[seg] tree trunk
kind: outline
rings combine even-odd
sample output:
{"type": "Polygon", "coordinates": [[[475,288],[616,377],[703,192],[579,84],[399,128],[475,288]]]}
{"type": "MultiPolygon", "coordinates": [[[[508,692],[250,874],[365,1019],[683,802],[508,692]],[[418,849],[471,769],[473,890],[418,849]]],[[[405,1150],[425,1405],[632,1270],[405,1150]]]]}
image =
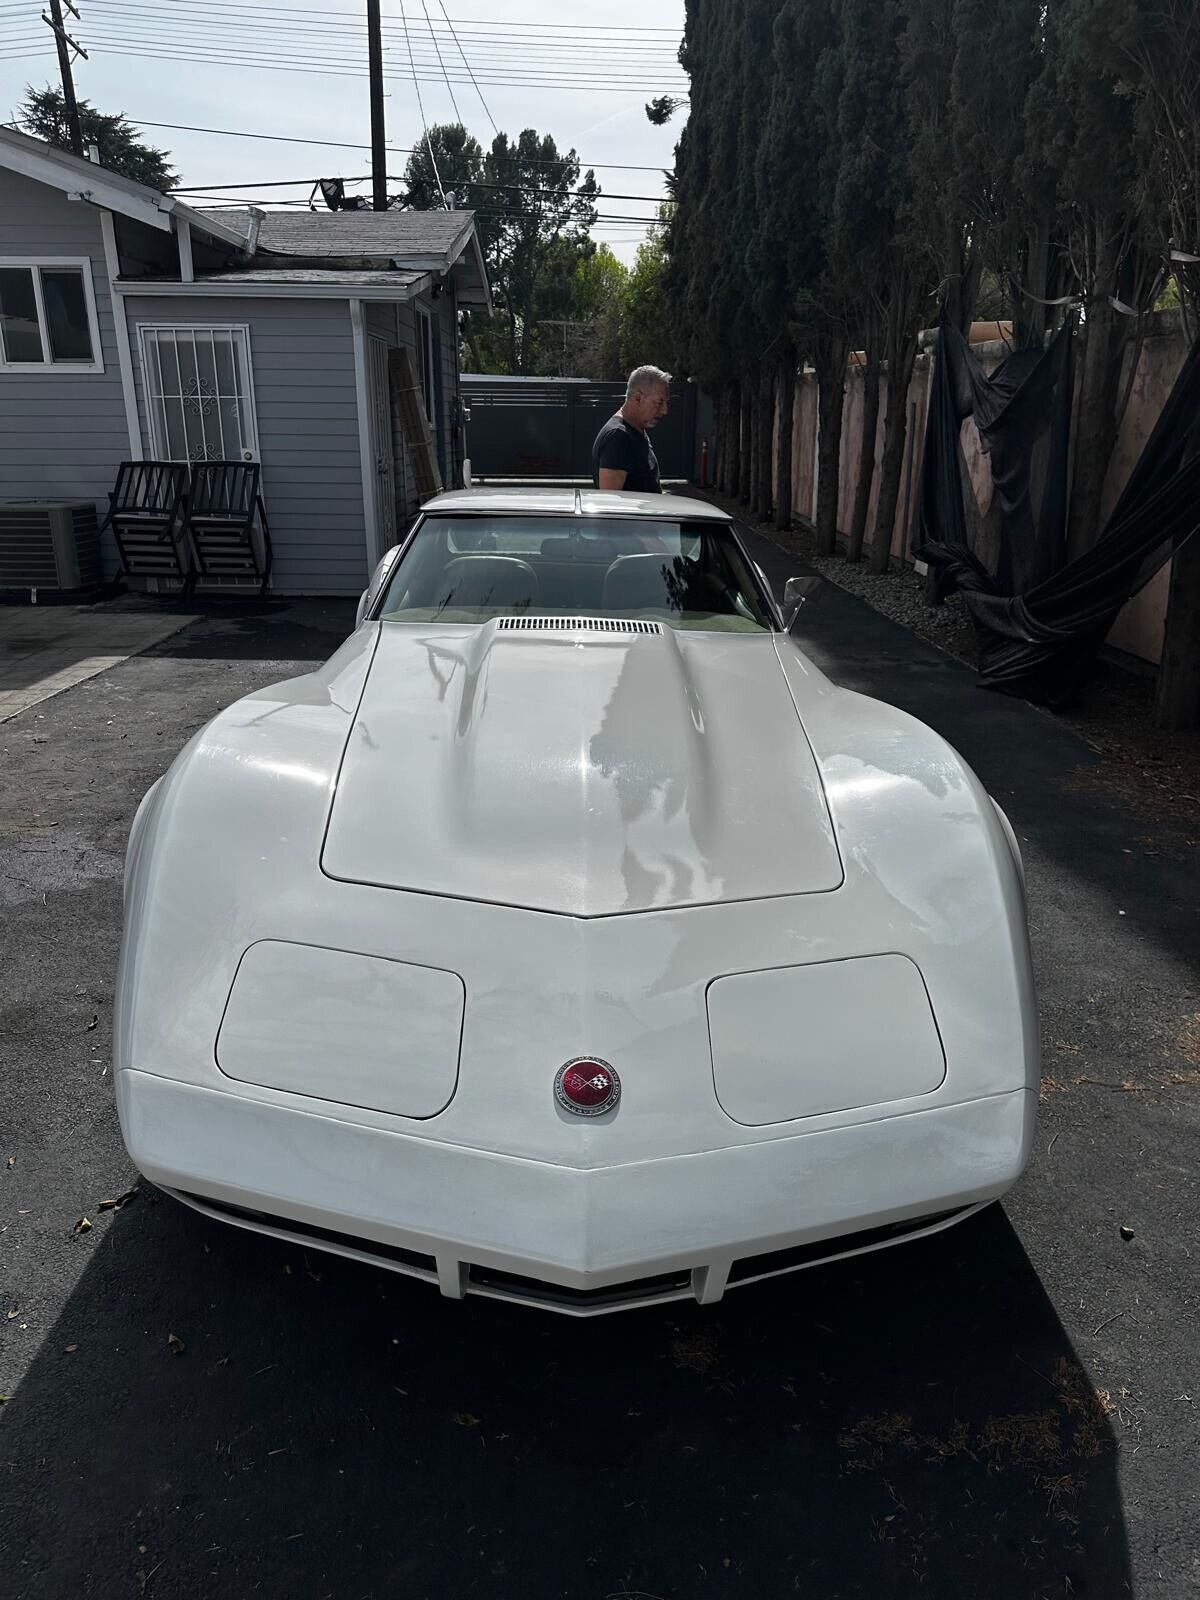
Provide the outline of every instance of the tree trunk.
{"type": "Polygon", "coordinates": [[[869,570],[876,575],[888,572],[907,432],[907,395],[916,354],[916,335],[905,335],[901,341],[891,341],[885,390],[886,408],[878,496],[873,530],[869,570]]]}
{"type": "Polygon", "coordinates": [[[746,498],[747,507],[751,516],[755,516],[758,496],[761,461],[759,446],[761,427],[760,385],[757,379],[750,388],[749,478],[748,492],[746,498]]]}
{"type": "Polygon", "coordinates": [[[849,343],[843,334],[833,334],[819,342],[814,362],[818,381],[818,422],[816,531],[818,554],[831,555],[836,552],[841,437],[844,409],[845,375],[849,343]]]}
{"type": "Polygon", "coordinates": [[[739,384],[740,408],[739,471],[736,493],[742,503],[748,505],[750,500],[753,456],[753,386],[748,380],[739,384]]]}
{"type": "Polygon", "coordinates": [[[865,351],[863,425],[858,476],[851,521],[848,532],[846,560],[855,564],[861,557],[868,516],[871,491],[874,479],[880,397],[880,364],[877,344],[873,344],[865,351]]]}
{"type": "Polygon", "coordinates": [[[1116,287],[1116,246],[1100,226],[1095,292],[1089,305],[1083,331],[1082,368],[1073,432],[1075,441],[1074,464],[1068,522],[1068,557],[1073,560],[1091,547],[1099,533],[1100,511],[1104,482],[1117,435],[1116,407],[1125,339],[1125,320],[1108,302],[1116,287]]]}
{"type": "Polygon", "coordinates": [[[773,473],[773,439],[775,416],[775,373],[772,365],[764,363],[760,371],[756,395],[756,458],[755,485],[752,506],[755,517],[761,522],[770,519],[773,473]]]}
{"type": "Polygon", "coordinates": [[[1200,727],[1200,535],[1194,534],[1175,551],[1170,585],[1163,651],[1156,689],[1154,720],[1158,727],[1170,730],[1189,730],[1200,727]]]}
{"type": "Polygon", "coordinates": [[[724,465],[721,484],[721,490],[724,495],[732,497],[736,495],[740,474],[740,425],[741,403],[739,386],[733,381],[726,385],[726,405],[724,465]]]}
{"type": "Polygon", "coordinates": [[[720,493],[720,477],[724,454],[723,437],[727,404],[726,391],[724,385],[715,389],[713,396],[713,425],[709,453],[708,488],[720,493]]]}
{"type": "Polygon", "coordinates": [[[779,416],[778,447],[776,455],[773,498],[774,506],[774,524],[777,529],[786,530],[791,528],[793,498],[792,475],[793,435],[796,380],[796,353],[789,347],[781,358],[779,366],[779,416]]]}

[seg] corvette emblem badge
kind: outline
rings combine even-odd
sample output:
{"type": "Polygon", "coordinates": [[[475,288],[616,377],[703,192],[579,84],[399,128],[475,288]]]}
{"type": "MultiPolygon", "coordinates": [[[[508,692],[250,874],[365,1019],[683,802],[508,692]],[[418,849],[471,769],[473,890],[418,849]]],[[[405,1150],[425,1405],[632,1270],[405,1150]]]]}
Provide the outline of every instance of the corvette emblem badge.
{"type": "Polygon", "coordinates": [[[557,1101],[566,1111],[579,1116],[592,1117],[601,1115],[614,1107],[620,1098],[621,1086],[617,1073],[608,1063],[594,1057],[578,1057],[569,1061],[560,1068],[555,1079],[554,1088],[557,1101]]]}

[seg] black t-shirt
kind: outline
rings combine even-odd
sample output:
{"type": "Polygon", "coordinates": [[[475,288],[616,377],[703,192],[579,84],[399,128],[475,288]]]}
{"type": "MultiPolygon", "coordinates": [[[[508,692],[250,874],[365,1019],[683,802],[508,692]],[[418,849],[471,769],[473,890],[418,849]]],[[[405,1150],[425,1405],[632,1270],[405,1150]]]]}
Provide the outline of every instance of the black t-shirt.
{"type": "Polygon", "coordinates": [[[598,486],[600,469],[625,470],[626,478],[623,487],[628,492],[661,493],[658,462],[647,433],[628,422],[618,412],[606,422],[597,434],[593,447],[593,480],[598,486]]]}

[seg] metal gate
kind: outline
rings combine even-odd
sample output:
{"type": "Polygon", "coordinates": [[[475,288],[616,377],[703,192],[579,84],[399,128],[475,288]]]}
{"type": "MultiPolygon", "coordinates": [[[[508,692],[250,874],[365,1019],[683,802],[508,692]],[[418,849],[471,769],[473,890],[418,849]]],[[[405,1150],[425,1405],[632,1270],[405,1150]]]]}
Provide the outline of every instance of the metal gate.
{"type": "MultiPolygon", "coordinates": [[[[466,449],[474,479],[592,480],[591,448],[597,431],[625,400],[625,384],[592,382],[588,380],[508,377],[462,374],[462,397],[469,414],[466,433],[466,449]]],[[[672,384],[669,415],[655,426],[651,436],[662,479],[689,480],[698,476],[696,427],[698,391],[693,383],[672,384]]]]}

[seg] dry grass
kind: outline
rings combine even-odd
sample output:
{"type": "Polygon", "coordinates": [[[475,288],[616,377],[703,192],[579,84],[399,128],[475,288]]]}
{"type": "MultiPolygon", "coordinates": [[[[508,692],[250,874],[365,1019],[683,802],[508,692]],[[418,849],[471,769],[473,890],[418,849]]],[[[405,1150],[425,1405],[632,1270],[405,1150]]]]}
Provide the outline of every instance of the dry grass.
{"type": "Polygon", "coordinates": [[[1077,1522],[1076,1509],[1087,1482],[1079,1464],[1098,1458],[1114,1447],[1108,1419],[1119,1411],[1107,1392],[1093,1390],[1081,1365],[1063,1356],[1045,1380],[1058,1400],[1040,1409],[991,1415],[974,1425],[958,1419],[942,1432],[921,1432],[908,1412],[886,1412],[862,1417],[837,1436],[849,1470],[879,1473],[899,1456],[920,1456],[932,1462],[966,1458],[983,1463],[990,1472],[1021,1471],[1032,1475],[1034,1487],[1045,1496],[1047,1516],[1073,1526],[1077,1522]]]}

